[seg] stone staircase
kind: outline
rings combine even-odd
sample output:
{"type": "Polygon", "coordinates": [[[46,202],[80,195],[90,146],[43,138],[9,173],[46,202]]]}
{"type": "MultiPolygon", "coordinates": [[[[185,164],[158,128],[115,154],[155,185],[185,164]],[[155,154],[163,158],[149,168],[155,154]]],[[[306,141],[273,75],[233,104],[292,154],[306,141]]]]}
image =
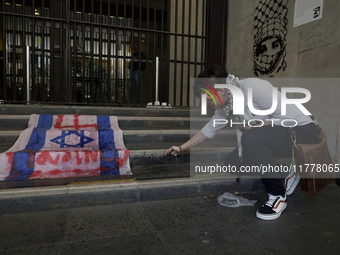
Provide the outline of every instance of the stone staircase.
{"type": "MultiPolygon", "coordinates": [[[[191,111],[191,117],[189,108],[158,109],[142,108],[125,108],[73,106],[43,106],[11,105],[0,105],[0,152],[2,153],[11,147],[19,137],[21,131],[27,127],[30,114],[74,114],[97,115],[109,115],[118,116],[119,125],[123,132],[124,141],[125,145],[130,152],[130,163],[133,176],[128,177],[141,180],[167,178],[190,177],[190,172],[189,165],[191,160],[217,163],[222,162],[224,157],[236,146],[236,138],[235,131],[226,129],[220,131],[216,137],[204,143],[204,146],[198,146],[192,150],[196,153],[186,152],[183,157],[175,157],[168,155],[164,155],[165,150],[173,145],[181,145],[186,141],[198,130],[200,130],[209,119],[200,117],[199,112],[191,111]]],[[[0,187],[40,186],[65,184],[77,181],[91,181],[112,179],[121,177],[114,176],[90,177],[43,180],[32,180],[20,181],[15,184],[9,182],[1,183],[0,187]]]]}

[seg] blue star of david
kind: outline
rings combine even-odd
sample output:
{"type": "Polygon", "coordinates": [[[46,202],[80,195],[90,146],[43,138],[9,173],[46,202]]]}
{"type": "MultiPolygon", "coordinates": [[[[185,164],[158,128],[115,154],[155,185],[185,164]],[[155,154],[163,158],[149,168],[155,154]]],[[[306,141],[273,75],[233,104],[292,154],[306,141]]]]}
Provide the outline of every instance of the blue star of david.
{"type": "Polygon", "coordinates": [[[85,144],[86,144],[91,142],[95,140],[91,138],[84,135],[84,131],[62,131],[62,134],[59,136],[49,141],[56,143],[60,145],[60,148],[77,147],[79,147],[83,148],[85,144]],[[65,143],[65,139],[67,136],[71,135],[74,134],[80,137],[80,142],[77,144],[73,145],[67,144],[65,143]]]}

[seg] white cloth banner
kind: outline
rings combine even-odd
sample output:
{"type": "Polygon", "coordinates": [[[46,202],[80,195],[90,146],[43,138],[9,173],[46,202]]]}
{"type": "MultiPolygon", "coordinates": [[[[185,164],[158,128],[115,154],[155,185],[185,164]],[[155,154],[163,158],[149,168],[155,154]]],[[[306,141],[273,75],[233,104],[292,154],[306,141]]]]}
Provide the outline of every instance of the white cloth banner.
{"type": "Polygon", "coordinates": [[[27,129],[22,132],[18,140],[9,150],[4,153],[0,154],[0,180],[13,180],[41,178],[55,178],[89,176],[118,175],[131,175],[129,159],[129,152],[124,145],[122,132],[118,125],[117,117],[113,116],[62,115],[31,115],[27,129]]]}

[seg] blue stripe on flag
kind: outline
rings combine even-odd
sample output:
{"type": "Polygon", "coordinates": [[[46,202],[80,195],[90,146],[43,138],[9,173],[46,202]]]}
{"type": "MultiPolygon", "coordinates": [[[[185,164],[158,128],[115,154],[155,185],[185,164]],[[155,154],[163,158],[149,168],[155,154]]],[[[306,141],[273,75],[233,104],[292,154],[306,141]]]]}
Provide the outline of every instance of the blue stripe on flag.
{"type": "Polygon", "coordinates": [[[13,161],[11,171],[9,175],[5,180],[18,180],[27,179],[31,176],[34,171],[35,153],[42,149],[44,147],[46,135],[46,131],[52,127],[53,121],[53,115],[40,115],[37,127],[33,129],[31,136],[24,150],[23,151],[14,153],[13,157],[13,161]]]}
{"type": "Polygon", "coordinates": [[[114,136],[114,132],[111,128],[110,121],[110,116],[97,116],[98,134],[98,138],[100,154],[100,158],[101,176],[110,175],[119,175],[119,155],[115,145],[114,136]]]}

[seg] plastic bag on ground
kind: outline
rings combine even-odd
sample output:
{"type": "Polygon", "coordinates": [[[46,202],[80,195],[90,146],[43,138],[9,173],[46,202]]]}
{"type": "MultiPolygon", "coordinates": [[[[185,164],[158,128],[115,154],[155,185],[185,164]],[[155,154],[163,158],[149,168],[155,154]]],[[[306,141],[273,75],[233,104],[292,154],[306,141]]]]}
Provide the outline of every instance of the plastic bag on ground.
{"type": "Polygon", "coordinates": [[[254,206],[257,201],[258,200],[249,200],[241,196],[237,196],[229,192],[226,192],[217,198],[218,203],[223,206],[237,208],[235,207],[248,206],[254,206]]]}

